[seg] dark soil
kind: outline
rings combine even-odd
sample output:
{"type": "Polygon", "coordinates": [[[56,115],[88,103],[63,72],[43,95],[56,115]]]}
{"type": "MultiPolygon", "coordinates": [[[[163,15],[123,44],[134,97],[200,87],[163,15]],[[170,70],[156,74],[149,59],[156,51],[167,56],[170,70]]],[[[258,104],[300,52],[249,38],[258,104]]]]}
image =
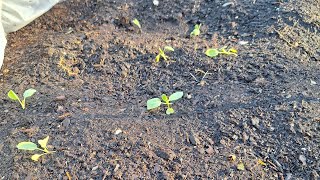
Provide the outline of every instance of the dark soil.
{"type": "Polygon", "coordinates": [[[89,1],[71,0],[57,5],[53,9],[18,32],[9,34],[5,60],[0,76],[0,179],[68,179],[68,175],[73,179],[285,179],[319,179],[320,169],[320,23],[319,0],[287,1],[266,0],[235,1],[227,6],[225,0],[196,0],[176,1],[162,0],[157,7],[149,0],[128,0],[124,1],[98,0],[89,1]],[[170,94],[178,90],[184,92],[184,98],[174,103],[175,114],[167,116],[164,107],[154,111],[146,111],[146,101],[163,93],[170,94]],[[15,146],[22,141],[36,141],[50,135],[49,148],[57,153],[42,157],[38,163],[30,160],[32,153],[19,150],[15,146]],[[31,87],[37,89],[37,94],[27,100],[27,110],[22,110],[18,104],[9,100],[6,95],[11,88],[21,96],[24,90],[31,87]],[[213,59],[203,54],[208,47],[220,48],[225,46],[239,50],[238,57],[222,55],[213,59]],[[167,45],[174,47],[175,51],[169,54],[171,61],[154,63],[158,48],[167,45]],[[196,23],[201,23],[201,36],[190,39],[189,34],[196,23]],[[135,18],[139,19],[142,26],[142,32],[130,22],[135,18]],[[238,170],[236,165],[243,162],[245,170],[238,170]],[[235,162],[228,159],[231,154],[236,156],[235,162]],[[257,163],[259,159],[265,162],[265,166],[257,163]],[[121,128],[122,133],[114,134],[121,128]]]}

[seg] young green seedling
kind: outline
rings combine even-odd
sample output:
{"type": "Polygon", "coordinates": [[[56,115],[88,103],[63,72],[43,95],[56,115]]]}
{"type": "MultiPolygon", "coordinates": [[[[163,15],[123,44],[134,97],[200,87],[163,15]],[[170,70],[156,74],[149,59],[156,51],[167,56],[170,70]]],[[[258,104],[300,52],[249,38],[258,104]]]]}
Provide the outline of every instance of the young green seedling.
{"type": "Polygon", "coordinates": [[[153,98],[148,100],[147,103],[147,110],[149,110],[157,108],[161,106],[161,104],[163,104],[167,105],[166,115],[167,114],[169,115],[174,113],[174,109],[171,107],[172,101],[175,101],[183,97],[183,92],[179,91],[172,94],[168,97],[166,94],[162,94],[161,99],[159,98],[153,98]]]}
{"type": "Polygon", "coordinates": [[[47,136],[47,137],[41,140],[38,140],[38,144],[39,144],[41,148],[38,148],[38,145],[34,143],[30,142],[20,142],[16,147],[21,150],[25,150],[30,151],[38,150],[44,152],[41,154],[35,154],[31,156],[31,159],[34,161],[38,161],[41,156],[48,154],[54,153],[56,151],[50,151],[47,149],[47,145],[49,138],[49,136],[47,136]]]}
{"type": "Polygon", "coordinates": [[[222,47],[224,48],[218,49],[211,48],[206,50],[205,54],[210,57],[212,58],[218,56],[220,54],[230,55],[234,55],[237,56],[237,50],[232,48],[227,51],[224,49],[227,47],[222,47]]]}
{"type": "Polygon", "coordinates": [[[200,34],[200,30],[201,24],[197,24],[195,25],[193,30],[190,34],[191,38],[193,36],[199,36],[200,34]]]}
{"type": "Polygon", "coordinates": [[[162,57],[165,61],[168,61],[169,57],[164,53],[169,51],[173,52],[174,50],[175,49],[170,46],[165,46],[163,51],[160,47],[159,50],[159,52],[157,56],[156,57],[155,61],[158,62],[159,62],[162,57]]]}
{"type": "Polygon", "coordinates": [[[32,96],[36,91],[36,90],[31,88],[27,90],[23,93],[23,100],[20,100],[20,99],[16,93],[12,90],[11,89],[8,93],[8,97],[11,99],[15,101],[18,101],[20,104],[23,110],[24,108],[25,110],[26,102],[26,98],[28,98],[32,96]]]}
{"type": "Polygon", "coordinates": [[[134,23],[141,31],[141,26],[139,20],[135,18],[136,19],[132,20],[133,25],[134,23]]]}

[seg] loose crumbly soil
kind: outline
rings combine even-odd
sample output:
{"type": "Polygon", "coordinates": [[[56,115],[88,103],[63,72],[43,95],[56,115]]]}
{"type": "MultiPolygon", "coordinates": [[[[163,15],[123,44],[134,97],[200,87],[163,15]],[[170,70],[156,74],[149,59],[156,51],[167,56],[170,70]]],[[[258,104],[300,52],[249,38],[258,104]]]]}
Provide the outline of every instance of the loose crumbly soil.
{"type": "Polygon", "coordinates": [[[319,14],[320,4],[318,0],[289,1],[261,0],[233,1],[227,5],[225,0],[195,0],[177,1],[161,0],[158,6],[153,5],[152,0],[100,1],[70,0],[57,5],[47,13],[19,31],[9,34],[5,60],[0,76],[0,179],[69,179],[131,179],[319,179],[320,169],[320,57],[319,14]],[[29,159],[32,153],[18,150],[15,145],[22,141],[35,141],[50,135],[49,148],[57,152],[41,158],[39,162],[33,162],[29,159]],[[173,104],[176,114],[166,116],[164,107],[154,111],[146,111],[146,101],[163,93],[169,94],[179,90],[184,92],[184,97],[173,104]],[[21,96],[24,90],[33,87],[39,92],[27,101],[27,110],[22,110],[18,103],[10,101],[5,95],[11,88],[21,96]],[[203,54],[208,47],[220,48],[225,46],[238,49],[238,56],[222,56],[212,59],[203,54]],[[168,54],[170,61],[154,62],[158,48],[167,45],[174,47],[175,51],[168,54]],[[189,34],[196,23],[201,23],[201,36],[190,39],[189,34]],[[139,19],[142,26],[142,32],[130,22],[135,18],[139,19]],[[244,163],[245,170],[237,170],[238,163],[244,163]],[[235,162],[228,159],[231,154],[236,156],[235,162]],[[259,159],[267,164],[263,165],[257,163],[259,159]],[[120,128],[123,133],[115,134],[120,128]]]}

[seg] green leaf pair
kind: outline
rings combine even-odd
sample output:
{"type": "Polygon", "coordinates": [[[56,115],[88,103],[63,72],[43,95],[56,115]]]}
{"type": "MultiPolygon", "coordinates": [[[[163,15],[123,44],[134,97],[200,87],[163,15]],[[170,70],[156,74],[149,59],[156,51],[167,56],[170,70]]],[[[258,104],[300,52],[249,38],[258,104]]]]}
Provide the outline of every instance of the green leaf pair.
{"type": "Polygon", "coordinates": [[[26,103],[26,98],[28,98],[32,96],[36,91],[36,90],[31,88],[27,90],[23,93],[23,100],[20,100],[20,99],[16,93],[12,90],[11,89],[8,93],[8,97],[11,99],[15,101],[19,101],[20,105],[21,105],[22,109],[25,109],[26,103]]]}
{"type": "Polygon", "coordinates": [[[132,20],[133,25],[134,23],[141,31],[141,26],[139,20],[135,18],[135,19],[132,20]]]}
{"type": "Polygon", "coordinates": [[[38,144],[39,144],[41,148],[38,148],[38,145],[32,142],[20,142],[16,147],[21,150],[25,150],[30,151],[38,150],[43,152],[45,153],[39,154],[35,154],[31,156],[31,159],[34,161],[38,161],[40,157],[46,154],[49,154],[54,152],[55,151],[50,151],[47,149],[47,145],[49,138],[49,136],[47,136],[47,137],[41,140],[38,140],[38,144]]]}
{"type": "Polygon", "coordinates": [[[237,50],[232,48],[227,51],[226,52],[225,47],[224,47],[220,49],[216,49],[212,48],[206,50],[205,54],[210,57],[212,58],[218,56],[220,54],[230,55],[234,55],[237,56],[237,52],[238,54],[237,50]]]}
{"type": "Polygon", "coordinates": [[[199,36],[200,34],[200,30],[201,24],[197,24],[195,25],[193,30],[190,34],[191,38],[193,36],[199,36]]]}
{"type": "Polygon", "coordinates": [[[183,92],[181,91],[179,91],[172,94],[168,97],[166,94],[162,94],[161,99],[159,98],[153,98],[148,100],[147,103],[147,110],[149,110],[157,108],[161,106],[161,104],[166,104],[167,106],[166,114],[168,114],[169,115],[174,113],[175,112],[173,108],[171,107],[172,101],[175,101],[183,97],[183,92]]]}
{"type": "Polygon", "coordinates": [[[170,46],[165,46],[163,51],[160,47],[159,50],[159,52],[157,56],[156,57],[155,61],[158,62],[159,62],[162,57],[165,61],[168,61],[169,57],[165,54],[166,51],[170,51],[173,52],[174,50],[175,49],[170,46]]]}

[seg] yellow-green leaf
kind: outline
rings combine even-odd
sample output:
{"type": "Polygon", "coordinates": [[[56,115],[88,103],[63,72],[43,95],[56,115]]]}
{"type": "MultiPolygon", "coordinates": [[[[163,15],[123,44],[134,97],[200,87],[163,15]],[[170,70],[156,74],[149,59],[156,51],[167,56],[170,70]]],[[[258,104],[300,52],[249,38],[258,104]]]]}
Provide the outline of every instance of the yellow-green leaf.
{"type": "Polygon", "coordinates": [[[169,99],[168,98],[166,94],[162,94],[162,96],[161,97],[164,102],[168,102],[169,99]]]}
{"type": "Polygon", "coordinates": [[[25,109],[25,99],[23,99],[20,103],[22,107],[22,109],[25,109]]]}
{"type": "Polygon", "coordinates": [[[243,163],[242,162],[237,165],[237,169],[242,171],[245,170],[245,167],[243,163]]]}
{"type": "Polygon", "coordinates": [[[132,22],[134,23],[132,24],[134,24],[138,27],[139,27],[140,30],[141,28],[141,26],[139,20],[135,18],[132,22]]]}
{"type": "Polygon", "coordinates": [[[29,142],[20,142],[16,147],[21,150],[28,150],[30,151],[38,149],[37,145],[35,143],[29,142]]]}
{"type": "Polygon", "coordinates": [[[8,97],[13,100],[19,100],[19,98],[15,92],[11,90],[8,92],[8,97]]]}
{"type": "Polygon", "coordinates": [[[237,54],[238,52],[236,49],[232,48],[229,50],[229,52],[237,54]]]}
{"type": "Polygon", "coordinates": [[[196,24],[193,31],[190,33],[190,36],[196,36],[200,35],[200,31],[201,23],[200,25],[196,24]]]}
{"type": "Polygon", "coordinates": [[[205,54],[210,57],[215,57],[219,55],[219,50],[215,49],[210,49],[206,50],[205,54]]]}
{"type": "Polygon", "coordinates": [[[174,113],[174,109],[173,108],[169,108],[166,110],[166,114],[169,115],[174,113]]]}
{"type": "Polygon", "coordinates": [[[159,53],[156,57],[155,61],[158,62],[160,61],[160,55],[159,53]]]}
{"type": "Polygon", "coordinates": [[[164,50],[169,51],[174,51],[174,48],[170,46],[166,46],[165,45],[164,50]]]}
{"type": "Polygon", "coordinates": [[[231,155],[228,157],[229,161],[233,162],[236,161],[236,156],[235,155],[231,155]]]}
{"type": "Polygon", "coordinates": [[[35,154],[31,156],[31,159],[34,161],[38,161],[39,159],[43,154],[35,154]]]}
{"type": "Polygon", "coordinates": [[[260,159],[258,159],[258,164],[263,165],[261,166],[266,166],[267,164],[260,159]]]}
{"type": "Polygon", "coordinates": [[[46,149],[47,144],[49,139],[49,136],[47,136],[47,137],[41,140],[38,140],[39,145],[44,149],[46,149]]]}

